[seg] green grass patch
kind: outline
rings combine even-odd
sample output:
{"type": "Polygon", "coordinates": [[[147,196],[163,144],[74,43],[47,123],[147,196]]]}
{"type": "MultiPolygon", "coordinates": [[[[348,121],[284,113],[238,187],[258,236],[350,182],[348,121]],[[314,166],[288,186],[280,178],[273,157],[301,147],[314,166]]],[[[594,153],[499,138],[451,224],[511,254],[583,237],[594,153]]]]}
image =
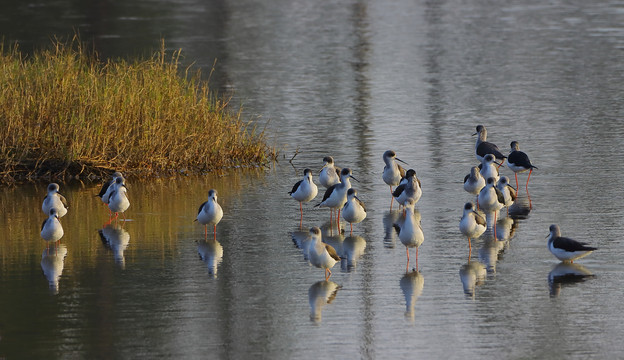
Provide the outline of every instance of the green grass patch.
{"type": "Polygon", "coordinates": [[[15,46],[0,45],[0,182],[10,182],[23,179],[79,177],[100,177],[113,171],[120,171],[131,176],[156,176],[184,172],[198,173],[232,167],[265,164],[276,157],[276,150],[268,146],[263,131],[258,131],[253,121],[243,121],[240,108],[232,112],[226,99],[215,96],[201,76],[200,71],[180,66],[180,51],[166,53],[163,42],[160,50],[149,59],[102,61],[76,39],[68,42],[55,41],[51,47],[26,56],[15,46]]]}

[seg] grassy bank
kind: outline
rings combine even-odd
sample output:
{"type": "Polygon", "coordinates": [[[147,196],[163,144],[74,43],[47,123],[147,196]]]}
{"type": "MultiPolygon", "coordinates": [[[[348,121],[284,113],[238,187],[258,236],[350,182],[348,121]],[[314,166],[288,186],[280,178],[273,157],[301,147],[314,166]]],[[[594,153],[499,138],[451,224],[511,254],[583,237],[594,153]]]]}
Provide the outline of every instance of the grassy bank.
{"type": "Polygon", "coordinates": [[[116,169],[130,175],[147,176],[170,174],[182,171],[201,172],[227,167],[252,165],[265,163],[276,156],[274,150],[267,146],[262,132],[258,132],[254,125],[242,119],[240,109],[232,112],[226,100],[215,97],[198,71],[181,68],[179,62],[180,52],[166,54],[164,47],[150,59],[140,59],[133,61],[101,61],[75,40],[68,43],[55,43],[50,48],[26,57],[15,47],[0,46],[0,182],[46,177],[59,178],[79,176],[80,178],[99,177],[116,169]]]}

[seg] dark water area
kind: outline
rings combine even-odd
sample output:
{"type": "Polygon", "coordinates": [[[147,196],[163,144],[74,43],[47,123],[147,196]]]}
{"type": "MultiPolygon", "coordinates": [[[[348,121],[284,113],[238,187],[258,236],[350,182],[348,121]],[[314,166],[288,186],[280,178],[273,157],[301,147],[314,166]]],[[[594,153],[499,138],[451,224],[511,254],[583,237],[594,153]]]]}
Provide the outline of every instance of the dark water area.
{"type": "MultiPolygon", "coordinates": [[[[39,234],[46,183],[0,188],[0,357],[10,358],[320,358],[533,358],[600,359],[621,357],[620,335],[624,330],[621,302],[624,274],[622,187],[624,122],[624,4],[617,2],[524,2],[509,4],[486,1],[460,2],[269,2],[82,2],[0,3],[0,34],[27,49],[47,44],[52,35],[72,35],[75,29],[105,57],[123,57],[152,52],[163,37],[169,49],[181,49],[185,60],[208,74],[216,58],[218,63],[210,80],[219,91],[234,94],[233,104],[243,104],[245,115],[266,129],[269,141],[280,149],[281,160],[267,168],[177,178],[129,179],[128,221],[106,226],[108,211],[96,195],[99,184],[72,182],[60,186],[72,207],[61,221],[66,232],[57,251],[49,252],[39,234]],[[519,199],[510,214],[500,211],[496,240],[490,230],[472,242],[472,253],[458,227],[464,203],[475,199],[461,188],[463,178],[475,164],[473,134],[478,123],[487,126],[489,139],[506,153],[515,139],[539,169],[532,172],[528,195],[524,186],[528,174],[519,174],[519,199]],[[304,205],[303,229],[299,228],[299,206],[287,193],[309,167],[316,177],[326,155],[332,155],[339,166],[350,167],[358,181],[352,184],[368,207],[367,218],[343,234],[329,227],[329,210],[312,207],[322,199],[322,186],[316,199],[304,205]],[[418,252],[418,269],[406,268],[405,249],[392,226],[402,214],[390,209],[390,193],[381,178],[384,150],[392,149],[416,171],[424,192],[417,206],[425,239],[418,252]],[[300,247],[311,226],[320,226],[325,238],[343,257],[327,282],[322,270],[309,265],[300,247]],[[600,248],[572,265],[563,265],[547,251],[546,238],[550,224],[558,224],[565,235],[600,248]],[[225,215],[217,227],[217,242],[204,240],[204,228],[193,221],[210,188],[217,190],[225,215]]],[[[501,171],[515,187],[514,174],[504,166],[501,171]]]]}

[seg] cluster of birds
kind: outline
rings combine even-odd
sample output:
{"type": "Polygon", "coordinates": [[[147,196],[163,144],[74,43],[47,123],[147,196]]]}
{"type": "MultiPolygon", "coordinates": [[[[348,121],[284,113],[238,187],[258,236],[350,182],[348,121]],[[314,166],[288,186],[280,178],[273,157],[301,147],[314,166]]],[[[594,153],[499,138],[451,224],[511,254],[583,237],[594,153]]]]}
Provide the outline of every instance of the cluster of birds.
{"type": "MultiPolygon", "coordinates": [[[[532,171],[538,168],[531,163],[527,154],[519,150],[519,143],[515,141],[510,142],[510,151],[507,156],[503,155],[496,145],[487,141],[487,131],[484,125],[477,125],[474,135],[478,135],[475,146],[475,155],[481,164],[472,168],[470,173],[464,178],[464,189],[468,192],[477,196],[477,208],[471,201],[465,204],[462,218],[459,226],[460,230],[468,239],[471,249],[470,239],[481,236],[487,229],[490,222],[494,227],[494,236],[496,236],[496,219],[498,211],[504,208],[509,208],[517,198],[518,178],[518,173],[529,171],[525,188],[528,196],[528,185],[532,171]],[[507,159],[507,167],[514,172],[516,183],[516,189],[509,184],[509,179],[505,176],[499,176],[499,169],[507,159]],[[485,219],[480,215],[479,210],[486,214],[485,219]]],[[[550,233],[547,244],[551,253],[561,261],[570,262],[585,256],[597,249],[581,242],[561,236],[559,225],[552,224],[549,229],[550,233]]]]}
{"type": "MultiPolygon", "coordinates": [[[[528,184],[533,170],[538,168],[531,163],[526,153],[520,151],[518,141],[511,141],[509,155],[504,155],[495,144],[487,141],[487,131],[484,125],[477,125],[474,135],[478,135],[475,146],[475,155],[480,164],[471,168],[470,174],[464,178],[464,188],[467,192],[476,196],[476,205],[472,202],[466,202],[459,226],[460,232],[466,236],[471,250],[471,239],[478,238],[489,228],[493,226],[493,233],[496,238],[497,213],[504,208],[508,208],[517,200],[518,173],[529,172],[525,187],[528,195],[528,184]],[[500,176],[499,171],[506,159],[508,168],[515,174],[516,187],[511,186],[508,176],[500,176]]],[[[422,187],[414,169],[405,170],[399,163],[408,164],[396,156],[394,151],[388,150],[382,155],[385,164],[382,176],[383,181],[389,186],[392,195],[391,206],[395,199],[403,209],[403,218],[393,225],[406,251],[408,269],[410,260],[410,248],[416,248],[416,268],[418,264],[418,248],[425,241],[418,214],[415,210],[415,205],[422,195],[422,187]]],[[[322,201],[314,207],[330,207],[330,224],[334,223],[333,214],[337,210],[336,222],[340,230],[339,214],[350,224],[352,233],[354,224],[361,222],[366,218],[366,206],[357,196],[357,191],[351,187],[350,179],[357,181],[349,168],[341,169],[335,165],[332,156],[323,158],[324,165],[319,174],[319,181],[326,189],[322,201]]],[[[559,226],[552,224],[548,238],[548,248],[555,257],[564,262],[572,262],[591,253],[596,248],[575,240],[561,236],[559,226]]],[[[312,227],[309,232],[310,241],[307,250],[308,259],[315,267],[324,268],[326,281],[331,275],[331,269],[340,259],[333,247],[322,242],[321,233],[319,227],[312,227]]],[[[296,182],[289,194],[300,204],[300,228],[303,220],[303,204],[311,201],[318,195],[318,188],[313,179],[312,170],[305,168],[303,178],[296,182]]]]}
{"type": "MultiPolygon", "coordinates": [[[[468,201],[464,206],[463,215],[459,225],[460,232],[466,236],[471,250],[471,239],[478,238],[492,225],[496,235],[496,218],[499,211],[512,205],[517,198],[518,174],[529,170],[526,187],[528,197],[528,184],[533,169],[537,169],[530,161],[528,156],[520,150],[517,140],[510,143],[510,153],[506,157],[495,144],[487,141],[487,129],[482,125],[477,125],[475,154],[480,166],[474,166],[464,180],[464,190],[476,196],[476,205],[468,201]],[[499,171],[506,159],[508,168],[514,172],[517,188],[512,187],[507,176],[500,176],[499,171]]],[[[416,248],[416,267],[418,267],[418,249],[424,240],[419,214],[414,209],[422,194],[422,187],[414,169],[405,169],[399,163],[408,164],[396,156],[395,151],[387,150],[383,155],[384,167],[381,179],[389,186],[392,196],[390,209],[395,199],[403,209],[403,217],[393,225],[402,244],[406,247],[407,263],[409,269],[410,248],[416,248]]],[[[324,164],[319,174],[319,183],[326,188],[322,201],[314,206],[330,208],[330,225],[335,221],[340,232],[340,216],[351,225],[349,230],[353,233],[353,225],[362,222],[367,216],[365,204],[359,199],[357,190],[351,187],[351,179],[359,182],[352,174],[352,169],[336,167],[333,157],[328,156],[323,159],[324,164]]],[[[49,243],[59,241],[64,233],[59,219],[67,213],[68,205],[66,200],[59,192],[59,184],[51,183],[42,205],[43,212],[49,216],[42,224],[41,237],[49,243]]],[[[341,259],[332,246],[323,242],[320,228],[315,226],[309,230],[306,252],[310,263],[325,270],[325,281],[331,276],[331,268],[341,259]]],[[[552,224],[548,238],[548,247],[554,256],[565,262],[571,262],[589,254],[597,248],[562,236],[559,227],[552,224]]],[[[108,207],[111,221],[125,212],[130,207],[124,176],[116,171],[110,180],[104,184],[98,195],[108,207]]],[[[195,221],[205,226],[206,239],[208,234],[208,226],[213,227],[213,236],[216,241],[216,227],[223,217],[223,211],[217,200],[217,190],[211,189],[208,193],[208,200],[200,204],[195,221]]],[[[303,171],[303,178],[296,182],[288,194],[300,204],[300,229],[303,221],[303,204],[311,201],[318,195],[318,186],[314,183],[312,170],[308,168],[303,171]]]]}
{"type": "MultiPolygon", "coordinates": [[[[64,231],[60,221],[60,218],[66,215],[68,211],[69,205],[65,197],[59,193],[60,188],[57,183],[50,183],[47,188],[47,194],[43,200],[42,211],[49,217],[42,222],[40,236],[47,242],[48,248],[50,243],[56,243],[63,237],[64,231]]],[[[129,208],[130,204],[127,194],[127,189],[125,183],[125,179],[121,173],[115,172],[110,180],[103,185],[98,195],[109,210],[110,217],[109,222],[118,218],[120,212],[122,213],[125,221],[125,211],[129,208]],[[116,217],[111,217],[114,212],[116,217]]]]}

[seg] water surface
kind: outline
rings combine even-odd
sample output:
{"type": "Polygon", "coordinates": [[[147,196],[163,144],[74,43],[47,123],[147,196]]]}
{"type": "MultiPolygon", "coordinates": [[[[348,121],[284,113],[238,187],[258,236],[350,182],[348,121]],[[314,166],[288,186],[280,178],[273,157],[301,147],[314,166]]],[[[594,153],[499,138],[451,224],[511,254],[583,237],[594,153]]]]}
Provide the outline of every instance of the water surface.
{"type": "MultiPolygon", "coordinates": [[[[279,147],[284,158],[269,168],[176,179],[129,180],[129,221],[105,228],[109,213],[99,199],[97,184],[60,184],[72,207],[62,220],[65,231],[61,249],[42,260],[46,245],[39,236],[45,183],[0,189],[1,218],[0,253],[0,356],[40,358],[87,357],[133,358],[137,357],[304,358],[618,358],[623,324],[620,301],[624,284],[622,186],[623,86],[624,10],[619,2],[525,2],[506,5],[489,1],[457,2],[331,2],[320,5],[307,2],[169,2],[148,1],[125,4],[102,4],[88,11],[72,1],[19,7],[0,12],[0,31],[33,44],[43,42],[51,32],[68,31],[75,24],[109,57],[153,46],[163,35],[171,48],[182,48],[186,59],[208,69],[218,57],[215,88],[233,92],[248,116],[266,126],[270,141],[279,147]],[[523,185],[527,174],[520,175],[520,204],[512,218],[503,213],[497,241],[490,232],[474,242],[470,261],[467,243],[458,230],[463,204],[473,198],[462,189],[461,181],[474,164],[474,133],[477,123],[487,126],[490,139],[506,152],[511,141],[517,140],[538,168],[531,176],[530,203],[523,185]],[[334,231],[324,238],[351,260],[335,266],[329,282],[324,282],[323,271],[309,266],[297,244],[311,225],[328,229],[329,211],[304,205],[304,229],[299,229],[298,204],[286,194],[307,167],[318,171],[326,154],[353,170],[359,195],[369,208],[367,219],[343,236],[334,231]],[[406,267],[405,249],[390,227],[401,215],[390,211],[389,189],[381,180],[383,151],[391,148],[416,171],[424,190],[417,205],[426,239],[419,251],[417,271],[406,267]],[[564,269],[545,247],[549,224],[560,224],[564,235],[587,241],[601,250],[564,269]],[[225,215],[217,230],[217,244],[204,240],[203,228],[192,220],[210,188],[217,189],[225,215]],[[59,280],[50,284],[43,266],[63,264],[59,280]],[[11,20],[39,16],[38,27],[17,28],[11,20]],[[62,9],[63,16],[52,17],[50,9],[62,9]]],[[[511,172],[504,167],[501,172],[515,181],[511,172]]]]}

